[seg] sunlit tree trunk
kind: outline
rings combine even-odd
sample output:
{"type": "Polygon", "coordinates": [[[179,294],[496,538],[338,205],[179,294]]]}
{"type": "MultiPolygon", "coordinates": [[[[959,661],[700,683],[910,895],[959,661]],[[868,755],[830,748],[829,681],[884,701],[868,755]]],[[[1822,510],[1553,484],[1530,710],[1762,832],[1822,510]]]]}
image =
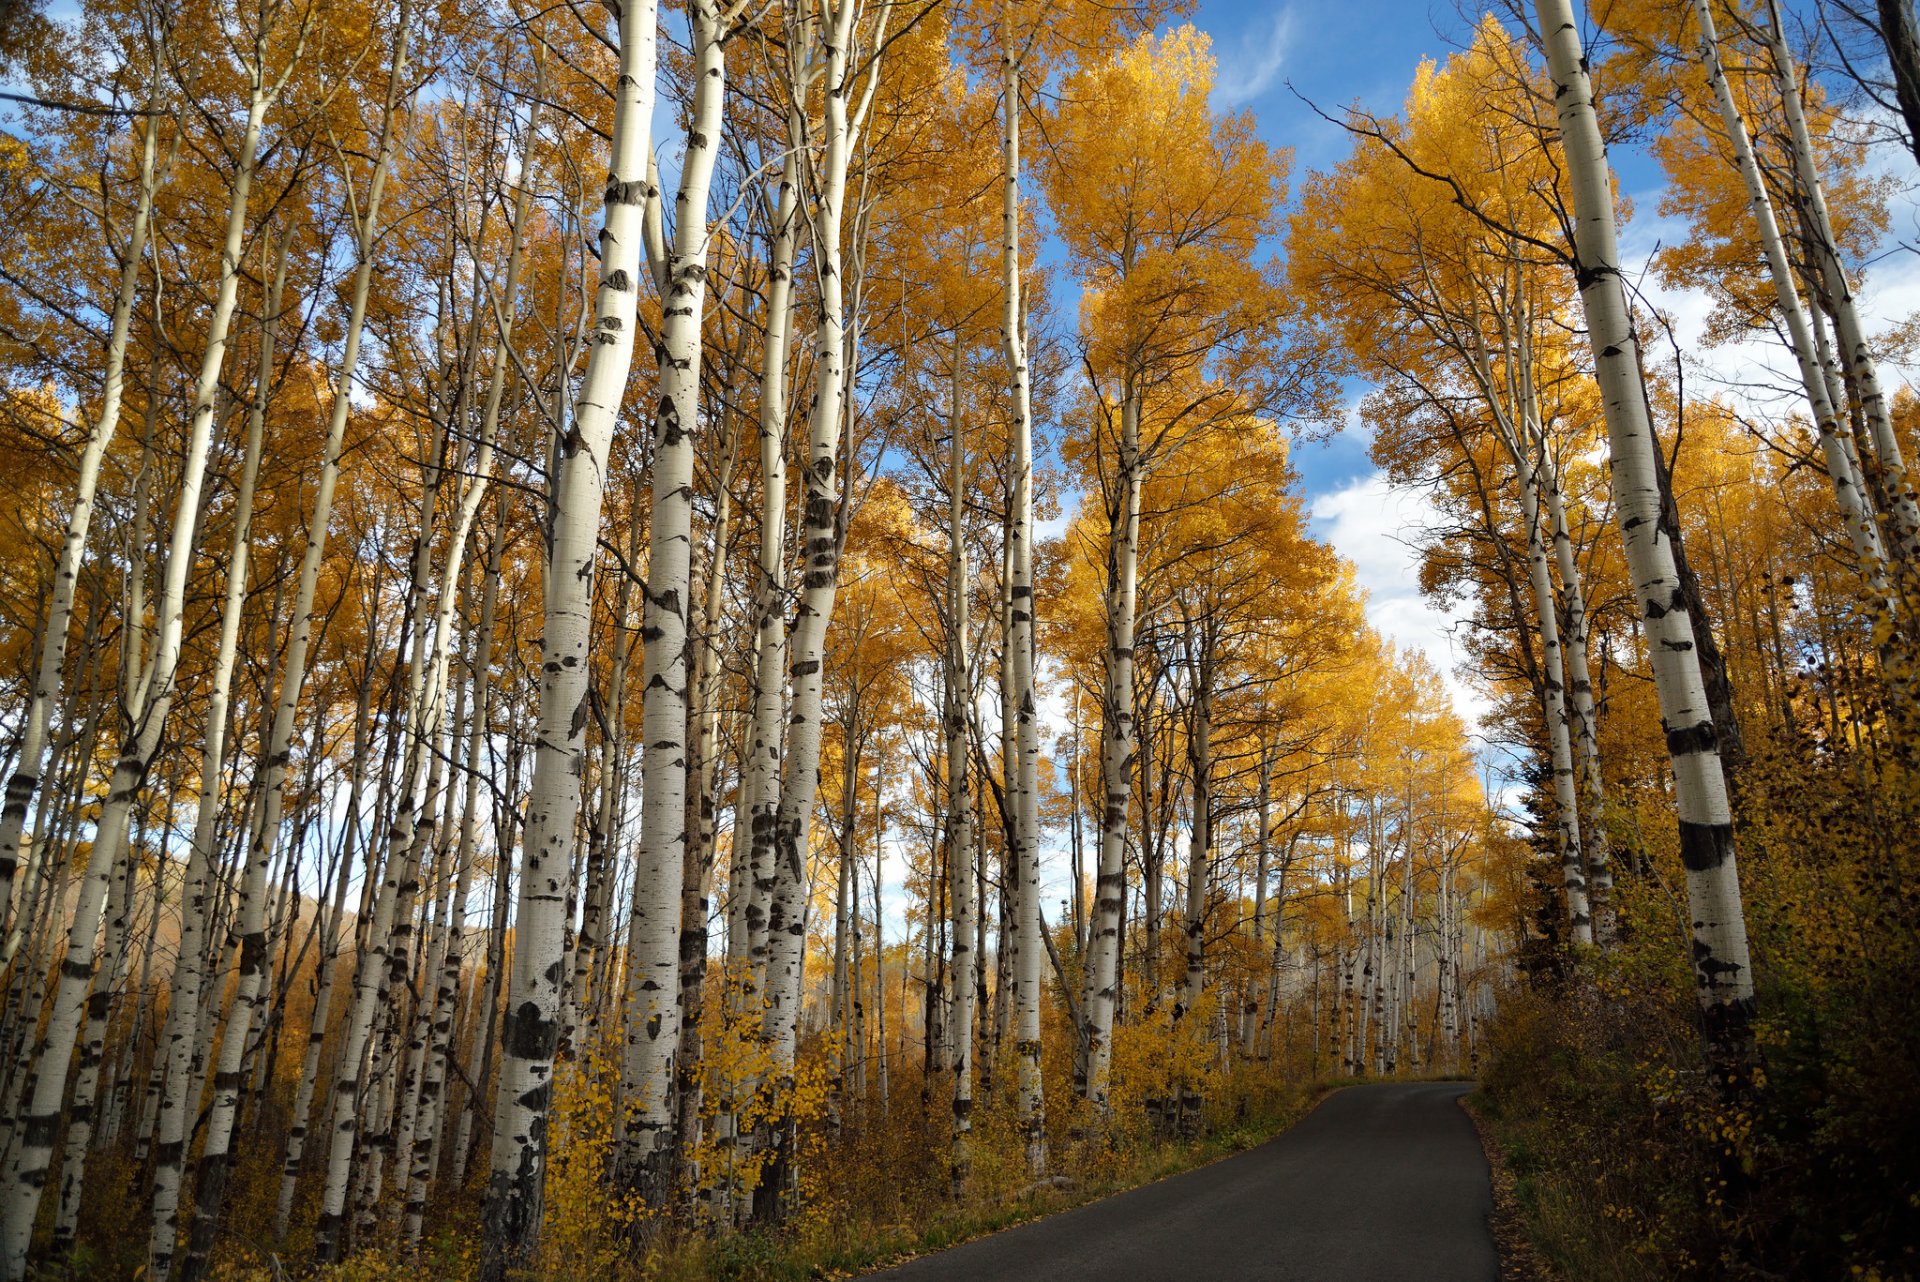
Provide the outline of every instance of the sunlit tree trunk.
{"type": "Polygon", "coordinates": [[[787,371],[792,335],[792,276],[797,232],[799,168],[796,150],[789,148],[781,170],[768,268],[768,296],[758,410],[758,441],[762,491],[756,608],[754,708],[742,788],[749,831],[735,834],[735,875],[730,881],[729,958],[741,989],[739,997],[743,1010],[757,1009],[765,979],[767,914],[774,881],[773,856],[778,815],[785,701],[786,620],[785,616],[787,371]]]}
{"type": "Polygon", "coordinates": [[[632,0],[618,11],[619,59],[592,346],[571,429],[560,445],[547,573],[538,744],[525,823],[521,874],[498,1089],[500,1101],[483,1220],[481,1276],[491,1282],[526,1264],[539,1241],[546,1160],[546,1124],[562,994],[566,883],[574,845],[591,667],[592,583],[609,451],[633,353],[654,93],[657,30],[654,0],[632,0]]]}
{"type": "Polygon", "coordinates": [[[713,0],[693,0],[687,11],[693,39],[693,98],[677,197],[673,240],[662,277],[663,312],[658,355],[660,399],[654,421],[649,552],[643,630],[643,798],[628,958],[623,1088],[629,1111],[625,1148],[629,1170],[650,1203],[662,1204],[672,1175],[674,1056],[678,1043],[681,896],[688,841],[688,772],[689,616],[694,590],[691,554],[695,432],[699,424],[702,340],[709,238],[708,198],[724,117],[726,18],[713,0]]]}
{"type": "Polygon", "coordinates": [[[1695,0],[1694,10],[1700,31],[1701,57],[1769,267],[1776,298],[1816,427],[1828,475],[1849,541],[1876,596],[1885,604],[1888,596],[1882,544],[1869,501],[1855,483],[1855,468],[1847,455],[1846,438],[1851,432],[1831,398],[1794,277],[1780,228],[1745,125],[1721,61],[1717,32],[1709,0],[1695,0]]]}
{"type": "MultiPolygon", "coordinates": [[[[1887,505],[1884,546],[1907,568],[1920,559],[1920,499],[1908,477],[1900,443],[1892,425],[1890,404],[1879,379],[1878,367],[1858,312],[1854,288],[1842,262],[1802,102],[1800,84],[1776,0],[1767,0],[1768,21],[1765,31],[1788,127],[1794,168],[1808,207],[1805,231],[1814,262],[1832,310],[1843,369],[1857,392],[1887,505]]],[[[1859,550],[1861,537],[1849,525],[1849,535],[1859,550]]]]}
{"type": "Polygon", "coordinates": [[[1041,1056],[1041,949],[1038,820],[1038,734],[1034,668],[1033,521],[1032,422],[1024,311],[1021,298],[1021,162],[1018,126],[1022,99],[1021,70],[1011,47],[1002,53],[1003,135],[1002,343],[1007,363],[1012,404],[1012,508],[1008,522],[1010,627],[1006,636],[1015,720],[1015,759],[1007,763],[1008,798],[1013,810],[1007,863],[1017,897],[1015,909],[1016,1108],[1030,1175],[1043,1175],[1047,1162],[1041,1056]]]}
{"type": "MultiPolygon", "coordinates": [[[[861,0],[841,0],[815,20],[804,21],[795,53],[804,50],[825,89],[820,137],[821,159],[813,165],[811,224],[819,308],[814,337],[814,385],[806,457],[801,537],[804,572],[787,671],[792,687],[776,832],[774,887],[768,918],[768,957],[763,1024],[779,1098],[791,1099],[807,913],[807,855],[819,781],[825,641],[838,583],[842,500],[838,473],[840,441],[848,425],[847,355],[842,232],[848,168],[878,75],[878,65],[861,66],[852,49],[861,0]],[[850,104],[856,68],[869,76],[861,102],[850,104]]],[[[773,1179],[763,1187],[765,1211],[776,1215],[791,1169],[791,1128],[782,1137],[773,1179]]],[[[884,14],[872,41],[874,64],[884,46],[884,14]]]]}
{"type": "Polygon", "coordinates": [[[102,462],[117,430],[123,400],[125,359],[131,318],[144,262],[155,192],[162,170],[158,144],[164,118],[155,110],[142,129],[136,197],[106,347],[102,397],[92,431],[80,455],[73,501],[66,521],[31,690],[22,723],[16,767],[6,782],[4,805],[0,807],[0,927],[7,926],[26,817],[39,784],[51,712],[60,697],[76,587],[92,519],[102,462]]]}
{"type": "Polygon", "coordinates": [[[1084,1009],[1087,1070],[1085,1098],[1102,1114],[1107,1108],[1112,1032],[1119,974],[1125,880],[1123,863],[1128,830],[1133,768],[1137,750],[1134,665],[1134,640],[1142,486],[1137,400],[1130,394],[1122,402],[1114,492],[1108,498],[1109,529],[1106,595],[1105,704],[1102,718],[1104,803],[1084,1009]]]}
{"type": "Polygon", "coordinates": [[[220,812],[232,678],[247,590],[253,504],[267,405],[273,385],[275,344],[292,224],[281,238],[264,303],[258,368],[241,473],[234,501],[234,526],[226,562],[227,581],[219,638],[206,710],[195,826],[182,891],[180,936],[167,1021],[156,1057],[165,1064],[158,1114],[149,1274],[163,1282],[176,1243],[179,1190],[187,1126],[199,1103],[193,1061],[205,1053],[194,1045],[205,978],[203,967],[209,921],[208,883],[215,860],[215,827],[220,812]]]}
{"type": "Polygon", "coordinates": [[[1545,42],[1574,202],[1576,271],[1608,430],[1617,512],[1645,632],[1674,777],[1681,855],[1688,881],[1695,991],[1705,1019],[1708,1052],[1725,1086],[1737,1087],[1753,1059],[1753,988],[1729,805],[1714,718],[1708,706],[1687,603],[1662,524],[1656,441],[1639,364],[1639,347],[1621,278],[1609,167],[1571,0],[1536,0],[1536,15],[1545,42]]]}
{"type": "Polygon", "coordinates": [[[15,1282],[23,1275],[32,1229],[51,1162],[71,1058],[93,977],[96,939],[113,870],[127,851],[129,817],[160,744],[176,689],[174,684],[182,643],[187,579],[193,567],[198,518],[232,316],[236,305],[249,199],[264,117],[278,90],[269,83],[261,60],[265,30],[256,37],[249,104],[237,154],[212,310],[208,321],[182,468],[176,483],[176,504],[161,595],[155,605],[158,631],[123,714],[129,730],[111,774],[71,924],[52,1011],[41,1044],[32,1096],[21,1118],[19,1147],[0,1187],[0,1281],[15,1282]]]}

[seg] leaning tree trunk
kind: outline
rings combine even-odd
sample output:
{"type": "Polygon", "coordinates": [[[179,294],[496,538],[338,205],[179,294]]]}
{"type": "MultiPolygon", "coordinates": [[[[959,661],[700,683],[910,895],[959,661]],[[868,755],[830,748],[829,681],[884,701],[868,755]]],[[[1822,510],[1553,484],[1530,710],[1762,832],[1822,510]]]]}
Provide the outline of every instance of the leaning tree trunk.
{"type": "Polygon", "coordinates": [[[1850,430],[1828,393],[1828,386],[1795,281],[1780,228],[1744,122],[1723,68],[1710,0],[1695,0],[1694,10],[1700,29],[1701,57],[1765,253],[1777,301],[1816,426],[1826,468],[1849,541],[1879,605],[1890,607],[1883,546],[1869,501],[1855,483],[1855,469],[1847,453],[1846,438],[1850,430]]]}
{"type": "Polygon", "coordinates": [[[80,457],[74,498],[66,523],[33,684],[23,721],[17,766],[6,782],[4,805],[0,810],[0,928],[7,924],[26,817],[39,783],[52,707],[58,702],[67,652],[74,596],[91,522],[102,462],[117,430],[123,400],[124,367],[130,322],[144,259],[158,172],[157,139],[162,117],[157,113],[148,116],[142,139],[138,190],[106,348],[103,393],[95,424],[80,457]]]}
{"type": "Polygon", "coordinates": [[[1890,404],[1879,379],[1877,366],[1858,312],[1855,293],[1840,254],[1802,103],[1799,83],[1776,0],[1768,0],[1767,38],[1789,131],[1793,164],[1808,206],[1807,233],[1816,269],[1823,282],[1832,310],[1843,366],[1858,395],[1886,498],[1884,545],[1907,574],[1920,558],[1920,500],[1907,474],[1900,443],[1891,419],[1890,404]]]}
{"type": "Polygon", "coordinates": [[[207,895],[215,857],[215,830],[220,808],[231,687],[246,596],[252,514],[266,410],[273,380],[275,344],[292,223],[281,237],[265,302],[254,400],[250,412],[245,456],[234,508],[234,526],[226,564],[228,579],[205,722],[195,827],[182,889],[180,934],[166,1026],[155,1057],[165,1065],[156,1123],[156,1147],[148,1273],[158,1282],[164,1282],[177,1239],[179,1192],[188,1124],[198,1105],[197,1077],[192,1071],[202,990],[205,986],[204,963],[210,908],[207,895]]]}
{"type": "Polygon", "coordinates": [[[50,1165],[71,1058],[93,976],[96,938],[112,871],[127,848],[130,813],[158,747],[175,692],[174,681],[182,647],[187,578],[193,566],[200,505],[231,322],[237,298],[249,196],[264,116],[273,96],[257,67],[235,168],[213,308],[208,323],[182,470],[177,482],[176,507],[161,595],[155,606],[159,632],[125,712],[130,730],[111,775],[68,936],[68,944],[38,1061],[32,1096],[21,1119],[19,1148],[0,1188],[0,1282],[16,1282],[23,1275],[33,1226],[50,1165]]]}
{"type": "Polygon", "coordinates": [[[609,451],[633,356],[644,208],[651,194],[646,176],[654,90],[657,32],[655,0],[633,0],[619,14],[619,61],[593,342],[571,432],[561,442],[554,496],[552,541],[547,568],[538,744],[527,809],[506,1022],[503,1028],[498,1117],[483,1218],[481,1277],[492,1282],[527,1264],[538,1244],[544,1193],[547,1113],[562,994],[565,896],[580,801],[592,617],[592,583],[609,451]]]}
{"type": "Polygon", "coordinates": [[[1639,346],[1621,277],[1609,166],[1571,0],[1536,0],[1536,13],[1546,46],[1575,208],[1573,253],[1609,438],[1617,512],[1640,608],[1674,777],[1681,854],[1687,877],[1692,926],[1695,993],[1704,1017],[1708,1054],[1726,1090],[1741,1088],[1752,1065],[1754,998],[1728,796],[1714,719],[1707,702],[1688,606],[1662,524],[1656,441],[1639,364],[1639,346]]]}

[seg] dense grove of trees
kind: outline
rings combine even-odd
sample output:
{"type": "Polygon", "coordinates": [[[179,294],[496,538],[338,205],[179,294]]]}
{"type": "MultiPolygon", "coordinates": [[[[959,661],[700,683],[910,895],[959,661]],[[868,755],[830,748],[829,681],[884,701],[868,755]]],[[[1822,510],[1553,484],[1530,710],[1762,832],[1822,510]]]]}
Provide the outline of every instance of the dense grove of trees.
{"type": "Polygon", "coordinates": [[[0,515],[0,726],[10,766],[0,832],[0,1277],[641,1276],[670,1259],[751,1273],[750,1242],[826,1241],[1124,1175],[1130,1156],[1286,1115],[1315,1080],[1480,1071],[1572,1259],[1638,1277],[1913,1267],[1902,1211],[1920,1194],[1913,716],[1920,502],[1906,468],[1920,407],[1896,374],[1906,344],[1862,305],[1863,272],[1920,121],[1920,45],[1899,3],[1803,28],[1769,4],[1635,0],[1582,23],[1566,0],[1485,15],[1389,117],[1346,111],[1347,158],[1311,175],[1213,100],[1214,54],[1177,5],[895,0],[531,7],[460,0],[84,0],[74,21],[0,10],[0,62],[19,85],[0,144],[0,447],[15,500],[0,515]],[[1338,424],[1355,382],[1380,468],[1432,498],[1422,586],[1467,618],[1467,662],[1492,711],[1470,728],[1430,664],[1370,629],[1352,568],[1312,531],[1290,449],[1338,424]],[[1608,140],[1646,141],[1688,235],[1655,258],[1663,281],[1712,296],[1708,342],[1780,346],[1777,376],[1705,390],[1624,272],[1608,140]],[[1517,799],[1484,785],[1480,731],[1525,764],[1517,799]]]}

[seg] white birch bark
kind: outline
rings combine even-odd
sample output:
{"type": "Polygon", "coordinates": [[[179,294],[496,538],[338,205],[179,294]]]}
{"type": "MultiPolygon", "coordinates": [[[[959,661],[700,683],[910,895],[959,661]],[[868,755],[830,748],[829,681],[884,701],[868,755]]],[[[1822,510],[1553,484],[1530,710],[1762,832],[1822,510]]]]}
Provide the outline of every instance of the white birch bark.
{"type": "Polygon", "coordinates": [[[502,1037],[498,1116],[483,1221],[482,1279],[499,1279],[527,1262],[539,1241],[546,1157],[546,1119],[562,997],[565,893],[575,838],[587,711],[593,573],[608,459],[634,346],[644,210],[651,193],[647,175],[658,35],[654,0],[633,0],[619,9],[619,57],[593,340],[570,431],[560,441],[548,562],[538,742],[527,810],[506,1020],[502,1037]]]}
{"type": "Polygon", "coordinates": [[[1768,21],[1765,31],[1788,126],[1794,167],[1808,205],[1806,235],[1833,313],[1840,357],[1859,398],[1887,502],[1884,545],[1903,565],[1911,566],[1920,554],[1920,501],[1907,474],[1900,443],[1891,422],[1889,401],[1880,383],[1876,361],[1858,313],[1855,291],[1841,258],[1803,107],[1799,82],[1776,0],[1767,0],[1768,21]]]}
{"type": "Polygon", "coordinates": [[[689,616],[694,590],[691,554],[695,432],[699,424],[702,344],[709,241],[709,191],[725,122],[725,42],[731,17],[715,0],[695,0],[687,7],[693,42],[693,96],[675,207],[676,219],[664,274],[662,323],[657,358],[661,398],[654,419],[649,554],[643,623],[642,816],[629,939],[624,1037],[625,1161],[649,1203],[662,1205],[672,1176],[674,1059],[678,1044],[681,901],[688,840],[688,772],[689,616]]]}
{"type": "Polygon", "coordinates": [[[66,953],[42,1045],[32,1097],[22,1118],[19,1149],[0,1186],[0,1282],[16,1282],[24,1273],[27,1250],[51,1160],[69,1066],[94,970],[96,938],[113,869],[126,852],[130,813],[158,748],[175,691],[173,680],[182,645],[186,581],[193,567],[198,517],[232,315],[236,304],[249,197],[264,116],[285,78],[270,86],[262,61],[265,30],[256,37],[249,104],[237,156],[220,259],[220,271],[197,380],[161,594],[156,606],[158,634],[125,710],[130,729],[110,777],[91,852],[71,921],[66,953]]]}
{"type": "Polygon", "coordinates": [[[1846,454],[1845,441],[1850,430],[1831,399],[1776,216],[1744,122],[1722,64],[1716,28],[1709,0],[1694,0],[1694,10],[1700,31],[1700,54],[1768,264],[1776,298],[1814,420],[1825,464],[1849,541],[1876,597],[1889,606],[1884,551],[1869,501],[1856,485],[1854,468],[1846,454]]]}
{"type": "Polygon", "coordinates": [[[137,194],[106,347],[102,398],[93,428],[79,458],[73,503],[66,522],[32,689],[22,723],[18,761],[6,784],[4,804],[0,806],[0,928],[7,925],[26,818],[37,789],[44,760],[51,711],[60,698],[74,598],[92,517],[102,462],[117,430],[123,399],[125,358],[132,313],[144,260],[156,187],[162,170],[157,145],[163,117],[149,114],[142,136],[137,194]]]}
{"type": "Polygon", "coordinates": [[[234,524],[226,561],[227,581],[218,643],[206,711],[195,825],[182,890],[180,934],[167,1021],[156,1056],[165,1063],[157,1116],[152,1221],[147,1270],[154,1282],[166,1282],[177,1240],[179,1192],[188,1124],[198,1106],[197,1075],[191,1072],[205,976],[203,963],[209,925],[208,885],[215,859],[215,830],[220,812],[232,680],[247,589],[253,499],[256,488],[267,404],[272,390],[277,329],[291,233],[291,222],[280,239],[264,303],[258,367],[241,474],[234,501],[234,524]]]}
{"type": "Polygon", "coordinates": [[[1695,993],[1704,1015],[1709,1056],[1726,1087],[1738,1089],[1752,1060],[1753,989],[1728,798],[1715,725],[1706,699],[1687,603],[1677,577],[1671,546],[1661,531],[1656,441],[1638,359],[1639,347],[1621,278],[1609,166],[1571,0],[1536,0],[1535,10],[1547,53],[1574,202],[1575,267],[1608,428],[1617,511],[1647,642],[1675,783],[1681,856],[1686,869],[1692,928],[1695,993]]]}

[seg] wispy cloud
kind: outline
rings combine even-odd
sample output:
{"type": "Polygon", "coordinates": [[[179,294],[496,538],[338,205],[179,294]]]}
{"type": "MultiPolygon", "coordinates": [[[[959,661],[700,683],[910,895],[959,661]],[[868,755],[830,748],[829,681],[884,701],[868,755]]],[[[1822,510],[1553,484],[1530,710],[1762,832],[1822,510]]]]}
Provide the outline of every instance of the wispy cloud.
{"type": "Polygon", "coordinates": [[[1455,650],[1453,630],[1468,609],[1451,616],[1422,594],[1419,584],[1420,542],[1441,520],[1427,496],[1416,489],[1393,486],[1382,471],[1377,471],[1318,497],[1311,508],[1317,533],[1354,566],[1357,583],[1367,594],[1366,614],[1372,627],[1404,649],[1422,652],[1441,676],[1460,715],[1472,726],[1488,708],[1487,700],[1456,671],[1461,657],[1455,650]]]}
{"type": "Polygon", "coordinates": [[[1279,82],[1293,45],[1294,18],[1291,6],[1282,6],[1273,11],[1263,30],[1258,26],[1247,29],[1224,48],[1217,42],[1214,50],[1219,63],[1213,94],[1214,101],[1221,106],[1240,106],[1258,99],[1279,82]]]}

